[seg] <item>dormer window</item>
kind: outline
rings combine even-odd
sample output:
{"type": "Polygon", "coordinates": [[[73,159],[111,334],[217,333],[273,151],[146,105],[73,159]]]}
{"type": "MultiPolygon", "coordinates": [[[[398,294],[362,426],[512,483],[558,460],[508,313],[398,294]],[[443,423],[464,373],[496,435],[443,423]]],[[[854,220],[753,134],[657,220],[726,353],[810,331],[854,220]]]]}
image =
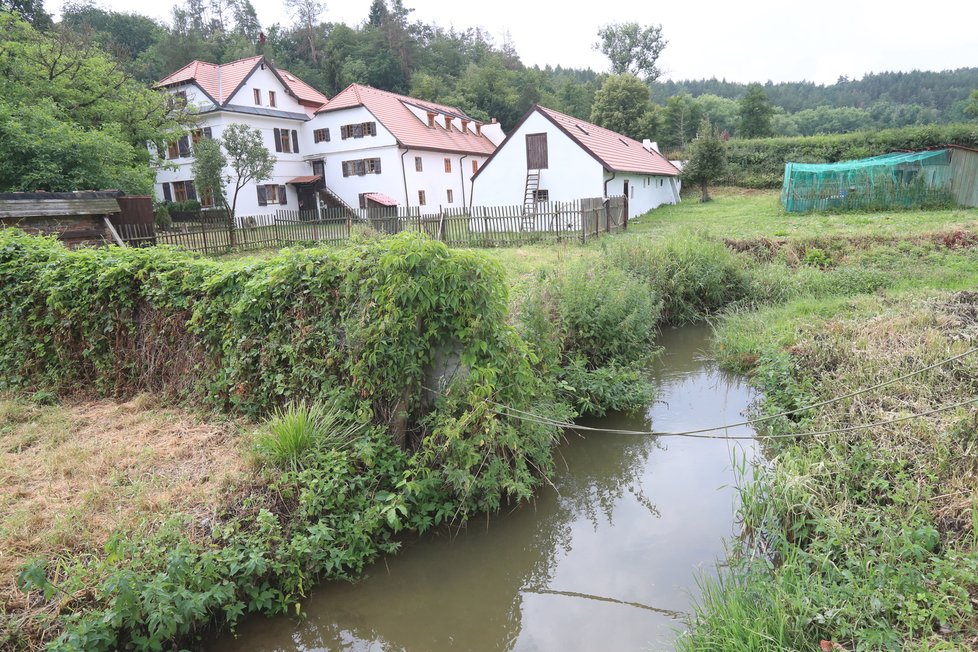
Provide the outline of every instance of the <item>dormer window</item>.
{"type": "Polygon", "coordinates": [[[253,90],[254,104],[259,107],[262,103],[261,100],[261,90],[256,88],[253,90]]]}
{"type": "Polygon", "coordinates": [[[277,107],[276,100],[276,93],[270,90],[268,93],[268,103],[270,107],[277,107]]]}

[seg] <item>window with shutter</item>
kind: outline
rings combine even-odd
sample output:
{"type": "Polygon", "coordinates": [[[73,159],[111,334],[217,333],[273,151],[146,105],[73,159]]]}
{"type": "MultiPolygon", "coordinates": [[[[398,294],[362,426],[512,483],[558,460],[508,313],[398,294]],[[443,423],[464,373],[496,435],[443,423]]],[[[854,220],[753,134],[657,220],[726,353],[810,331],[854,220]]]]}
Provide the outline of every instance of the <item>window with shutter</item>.
{"type": "Polygon", "coordinates": [[[362,176],[366,174],[366,170],[365,161],[361,159],[355,162],[356,173],[358,176],[362,176]]]}
{"type": "Polygon", "coordinates": [[[163,193],[163,197],[165,202],[172,202],[172,197],[169,183],[163,183],[162,185],[163,193]]]}
{"type": "Polygon", "coordinates": [[[183,202],[187,200],[187,195],[185,183],[181,181],[177,182],[173,182],[174,198],[176,202],[183,202]]]}
{"type": "Polygon", "coordinates": [[[172,159],[179,158],[179,147],[177,141],[172,141],[167,144],[167,158],[172,159]]]}
{"type": "Polygon", "coordinates": [[[423,164],[422,157],[418,156],[419,157],[415,157],[415,161],[416,171],[420,172],[423,171],[423,164]]]}
{"type": "Polygon", "coordinates": [[[204,127],[203,130],[203,137],[207,139],[212,139],[212,128],[210,127],[204,127]]]}
{"type": "Polygon", "coordinates": [[[253,91],[254,104],[258,106],[262,105],[261,104],[261,93],[260,89],[255,88],[253,91]]]}
{"type": "Polygon", "coordinates": [[[280,129],[274,127],[273,134],[275,144],[276,152],[282,152],[281,138],[280,129]]]}
{"type": "Polygon", "coordinates": [[[185,183],[187,199],[190,200],[197,200],[197,196],[195,187],[193,181],[187,181],[183,183],[185,183]]]}
{"type": "Polygon", "coordinates": [[[257,185],[257,197],[259,205],[263,206],[267,205],[267,197],[266,190],[264,185],[257,185]]]}
{"type": "Polygon", "coordinates": [[[281,147],[281,151],[285,153],[291,153],[292,149],[291,150],[290,132],[286,129],[280,130],[281,147]]]}
{"type": "Polygon", "coordinates": [[[275,107],[277,106],[276,101],[276,96],[275,92],[270,90],[268,93],[269,106],[271,107],[275,107]]]}
{"type": "Polygon", "coordinates": [[[451,159],[449,158],[444,158],[444,171],[449,174],[452,170],[452,166],[451,159]]]}
{"type": "Polygon", "coordinates": [[[376,127],[376,122],[371,121],[371,122],[364,123],[365,129],[365,134],[372,136],[376,136],[377,132],[376,127]]]}
{"type": "Polygon", "coordinates": [[[292,130],[291,135],[292,133],[292,146],[293,144],[292,151],[294,153],[299,153],[299,144],[297,130],[292,130]]]}
{"type": "Polygon", "coordinates": [[[419,205],[423,206],[426,205],[426,194],[424,190],[420,190],[419,189],[418,194],[419,205]]]}
{"type": "Polygon", "coordinates": [[[190,156],[190,142],[188,136],[184,136],[179,139],[178,145],[180,157],[186,157],[190,156]]]}
{"type": "Polygon", "coordinates": [[[447,189],[446,193],[447,199],[447,203],[452,204],[450,203],[454,203],[453,194],[453,190],[451,189],[447,189]]]}

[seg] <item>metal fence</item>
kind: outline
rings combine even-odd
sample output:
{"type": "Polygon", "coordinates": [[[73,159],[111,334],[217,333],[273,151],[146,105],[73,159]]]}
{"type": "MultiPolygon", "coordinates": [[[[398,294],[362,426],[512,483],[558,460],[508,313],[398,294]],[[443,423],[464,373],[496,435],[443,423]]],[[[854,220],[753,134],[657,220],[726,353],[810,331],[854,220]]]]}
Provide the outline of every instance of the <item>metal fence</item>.
{"type": "Polygon", "coordinates": [[[625,197],[583,199],[566,202],[539,203],[529,209],[523,206],[479,206],[468,208],[448,208],[426,213],[417,207],[392,207],[361,209],[326,208],[316,211],[280,210],[276,213],[229,220],[226,215],[211,214],[173,224],[170,228],[162,229],[149,225],[124,225],[120,232],[122,239],[131,246],[174,245],[205,254],[219,254],[312,243],[340,244],[347,241],[358,231],[373,231],[385,234],[394,234],[406,231],[422,232],[452,247],[495,247],[557,242],[586,242],[603,234],[621,231],[627,226],[625,197]]]}

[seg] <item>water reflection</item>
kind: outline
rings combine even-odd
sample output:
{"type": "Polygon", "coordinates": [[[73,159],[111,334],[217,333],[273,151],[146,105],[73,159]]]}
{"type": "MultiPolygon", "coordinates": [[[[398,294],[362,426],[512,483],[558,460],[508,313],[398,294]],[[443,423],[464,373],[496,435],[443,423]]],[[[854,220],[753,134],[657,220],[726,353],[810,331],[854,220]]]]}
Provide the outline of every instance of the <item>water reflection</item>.
{"type": "MultiPolygon", "coordinates": [[[[723,553],[722,539],[733,533],[732,455],[754,452],[751,443],[569,432],[553,487],[545,487],[534,502],[471,524],[460,535],[430,534],[374,567],[356,584],[331,583],[318,589],[304,605],[305,620],[252,618],[241,626],[237,638],[225,637],[213,647],[217,650],[617,650],[670,649],[681,621],[676,617],[688,608],[697,569],[709,570],[723,553]]],[[[586,425],[635,430],[681,430],[739,420],[752,395],[741,379],[720,372],[704,355],[709,340],[706,327],[688,327],[664,333],[660,343],[666,348],[655,369],[659,398],[644,417],[611,416],[586,425]]]]}

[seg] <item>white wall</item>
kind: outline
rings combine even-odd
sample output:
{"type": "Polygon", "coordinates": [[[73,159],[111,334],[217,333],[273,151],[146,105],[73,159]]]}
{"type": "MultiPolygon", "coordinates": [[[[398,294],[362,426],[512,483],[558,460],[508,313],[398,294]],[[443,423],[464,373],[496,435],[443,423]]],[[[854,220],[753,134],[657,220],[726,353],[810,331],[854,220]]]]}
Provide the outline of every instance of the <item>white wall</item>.
{"type": "Polygon", "coordinates": [[[389,196],[404,206],[404,191],[400,165],[399,149],[393,145],[380,146],[334,153],[325,156],[325,164],[327,187],[353,208],[359,207],[359,194],[378,192],[389,196]],[[342,162],[349,160],[357,160],[378,157],[381,161],[381,172],[343,177],[342,162]]]}
{"type": "Polygon", "coordinates": [[[472,160],[477,161],[481,165],[486,160],[485,156],[415,150],[408,150],[404,157],[404,167],[408,190],[408,206],[419,206],[419,190],[426,191],[426,209],[437,210],[439,206],[446,207],[465,207],[472,189],[472,160]],[[422,158],[422,171],[418,172],[416,168],[416,157],[422,158]],[[445,172],[445,158],[451,160],[451,172],[445,172]],[[452,189],[452,202],[448,201],[447,192],[452,189]]]}
{"type": "MultiPolygon", "coordinates": [[[[270,178],[247,184],[239,193],[236,209],[237,217],[272,213],[281,208],[295,210],[299,207],[296,192],[292,185],[287,185],[287,204],[283,206],[278,204],[259,205],[257,195],[257,184],[283,185],[294,177],[312,174],[311,163],[306,160],[306,154],[312,142],[304,142],[304,125],[302,121],[224,112],[202,114],[198,128],[211,127],[213,138],[222,138],[223,130],[231,123],[243,123],[261,131],[265,145],[276,159],[270,178]],[[300,153],[275,153],[274,128],[299,131],[300,153]]],[[[157,171],[155,189],[158,200],[163,200],[162,182],[193,181],[193,157],[182,157],[168,161],[177,167],[173,170],[161,169],[157,171]]],[[[234,187],[230,184],[225,190],[228,201],[232,201],[234,187]]]]}
{"type": "MultiPolygon", "coordinates": [[[[228,104],[251,107],[258,106],[269,109],[301,113],[305,113],[306,109],[292,96],[288,94],[286,89],[272,71],[266,65],[265,69],[258,68],[245,82],[241,89],[232,96],[228,104]],[[276,98],[276,107],[270,107],[268,91],[274,91],[276,98]],[[260,89],[261,105],[255,105],[253,90],[260,89]]],[[[232,92],[234,88],[223,88],[225,94],[232,92]]]]}
{"type": "Polygon", "coordinates": [[[611,179],[607,182],[608,196],[624,195],[624,182],[628,180],[629,190],[629,218],[634,217],[645,213],[661,205],[677,203],[678,193],[675,188],[674,177],[646,175],[631,173],[617,173],[612,179],[612,174],[605,172],[605,180],[611,179]]]}
{"type": "Polygon", "coordinates": [[[519,128],[510,135],[474,182],[474,190],[470,204],[478,206],[503,205],[523,205],[527,169],[525,136],[529,134],[548,133],[548,158],[549,168],[541,171],[540,189],[549,191],[549,201],[568,201],[585,197],[604,197],[603,166],[576,143],[569,138],[552,122],[537,112],[533,112],[519,128]]]}

